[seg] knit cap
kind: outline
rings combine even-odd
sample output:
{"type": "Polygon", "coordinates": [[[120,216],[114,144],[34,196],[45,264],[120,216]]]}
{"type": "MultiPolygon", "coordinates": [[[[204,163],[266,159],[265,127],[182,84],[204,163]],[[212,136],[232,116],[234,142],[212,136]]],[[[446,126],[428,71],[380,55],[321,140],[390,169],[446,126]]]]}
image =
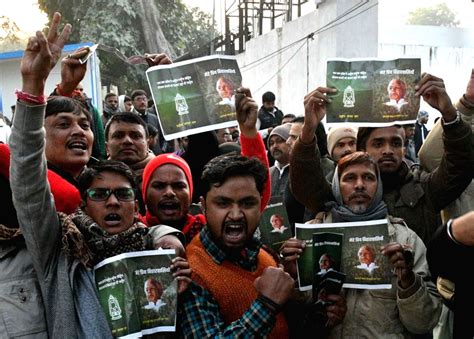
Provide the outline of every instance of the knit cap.
{"type": "Polygon", "coordinates": [[[269,149],[270,147],[270,140],[273,135],[275,135],[279,136],[286,141],[288,139],[290,130],[291,128],[291,123],[288,123],[278,126],[272,130],[268,138],[267,143],[269,149]]]}
{"type": "Polygon", "coordinates": [[[427,117],[429,117],[429,113],[427,111],[421,110],[418,113],[418,118],[427,117]]]}
{"type": "Polygon", "coordinates": [[[342,139],[345,138],[353,138],[355,141],[357,138],[357,131],[355,128],[348,126],[341,126],[339,127],[332,127],[329,131],[327,138],[328,148],[329,154],[332,155],[333,150],[338,142],[342,139]]]}
{"type": "Polygon", "coordinates": [[[193,193],[193,184],[191,172],[189,166],[185,160],[175,154],[171,153],[167,153],[165,154],[161,154],[152,159],[146,166],[143,172],[142,192],[144,201],[146,201],[146,197],[147,191],[151,177],[156,169],[162,166],[167,164],[171,164],[176,166],[182,170],[185,174],[188,184],[190,192],[191,197],[193,193]]]}

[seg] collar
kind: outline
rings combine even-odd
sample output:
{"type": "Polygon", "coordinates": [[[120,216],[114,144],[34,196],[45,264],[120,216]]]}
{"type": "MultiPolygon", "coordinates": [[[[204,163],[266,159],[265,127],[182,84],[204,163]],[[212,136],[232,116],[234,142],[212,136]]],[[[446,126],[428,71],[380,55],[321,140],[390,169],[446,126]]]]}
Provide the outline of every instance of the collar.
{"type": "Polygon", "coordinates": [[[226,260],[228,260],[237,265],[249,271],[254,271],[257,267],[257,258],[262,244],[257,238],[253,237],[252,239],[241,252],[237,257],[231,256],[219,247],[217,245],[212,239],[212,236],[207,225],[201,231],[200,235],[200,239],[206,251],[217,264],[220,265],[226,260]]]}
{"type": "Polygon", "coordinates": [[[280,175],[282,175],[285,169],[289,167],[289,163],[285,165],[282,167],[280,166],[282,166],[276,159],[274,165],[279,171],[280,173],[280,175]]]}
{"type": "Polygon", "coordinates": [[[136,113],[137,114],[141,117],[143,118],[143,117],[147,116],[147,108],[144,113],[142,113],[137,110],[136,109],[134,106],[132,112],[136,113]]]}

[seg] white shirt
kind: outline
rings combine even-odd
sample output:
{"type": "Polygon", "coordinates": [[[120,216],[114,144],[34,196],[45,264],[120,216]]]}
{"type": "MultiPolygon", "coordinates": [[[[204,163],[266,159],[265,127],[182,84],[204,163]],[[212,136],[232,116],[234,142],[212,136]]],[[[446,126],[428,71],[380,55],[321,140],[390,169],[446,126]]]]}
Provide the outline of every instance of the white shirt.
{"type": "Polygon", "coordinates": [[[154,310],[154,311],[158,312],[161,307],[167,304],[161,301],[163,300],[159,299],[158,299],[156,303],[149,301],[147,305],[144,306],[144,309],[154,310]]]}
{"type": "Polygon", "coordinates": [[[278,168],[279,173],[279,177],[281,180],[282,174],[283,176],[285,169],[289,166],[289,162],[288,164],[283,166],[282,168],[281,165],[276,159],[274,165],[277,170],[278,168]]]}
{"type": "Polygon", "coordinates": [[[274,229],[270,232],[273,233],[278,233],[283,234],[285,230],[289,229],[283,225],[283,226],[277,229],[278,228],[272,228],[274,229]]]}
{"type": "Polygon", "coordinates": [[[366,270],[367,271],[370,273],[372,273],[372,271],[379,267],[373,262],[368,265],[364,263],[359,264],[361,265],[356,266],[357,268],[366,270]]]}
{"type": "Polygon", "coordinates": [[[403,98],[402,98],[397,102],[396,100],[392,99],[388,102],[385,103],[385,105],[389,106],[396,107],[398,111],[402,108],[401,107],[409,103],[403,98]]]}

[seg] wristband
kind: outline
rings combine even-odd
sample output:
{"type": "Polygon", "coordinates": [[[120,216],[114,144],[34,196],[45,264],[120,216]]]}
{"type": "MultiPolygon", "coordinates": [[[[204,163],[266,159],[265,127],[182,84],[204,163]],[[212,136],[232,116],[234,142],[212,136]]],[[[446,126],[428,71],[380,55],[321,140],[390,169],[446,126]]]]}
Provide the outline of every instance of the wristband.
{"type": "Polygon", "coordinates": [[[452,225],[453,219],[450,219],[447,223],[447,233],[449,237],[455,244],[463,246],[462,245],[459,241],[458,242],[455,238],[452,231],[452,225]]]}
{"type": "Polygon", "coordinates": [[[55,88],[56,94],[60,96],[71,97],[73,96],[73,92],[68,94],[63,93],[60,89],[60,84],[58,83],[55,88]]]}
{"type": "Polygon", "coordinates": [[[36,96],[29,93],[18,90],[16,90],[15,93],[17,97],[17,99],[30,104],[37,105],[42,105],[46,104],[46,98],[44,95],[36,96]]]}
{"type": "Polygon", "coordinates": [[[455,124],[460,122],[461,118],[459,111],[456,111],[456,117],[453,121],[447,122],[444,121],[444,118],[442,118],[443,126],[447,126],[455,124]]]}
{"type": "Polygon", "coordinates": [[[276,314],[280,312],[281,310],[281,306],[269,298],[265,296],[260,294],[257,299],[258,300],[267,306],[276,314]]]}

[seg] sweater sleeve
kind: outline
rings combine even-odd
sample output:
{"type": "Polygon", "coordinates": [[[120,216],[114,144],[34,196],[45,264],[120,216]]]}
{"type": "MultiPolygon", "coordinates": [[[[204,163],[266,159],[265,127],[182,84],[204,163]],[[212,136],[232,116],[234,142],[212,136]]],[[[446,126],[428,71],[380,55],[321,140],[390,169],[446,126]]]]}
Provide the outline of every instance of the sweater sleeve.
{"type": "Polygon", "coordinates": [[[271,179],[269,169],[269,164],[264,143],[262,138],[259,133],[255,138],[248,138],[243,135],[240,136],[241,146],[241,152],[243,156],[251,157],[255,157],[259,159],[264,165],[267,169],[268,174],[267,176],[267,180],[264,186],[264,190],[262,195],[261,210],[262,212],[268,204],[271,194],[271,179]]]}
{"type": "Polygon", "coordinates": [[[399,312],[400,320],[407,329],[412,333],[421,334],[431,331],[437,324],[441,311],[441,299],[433,282],[432,282],[426,258],[426,248],[423,242],[413,231],[409,230],[407,240],[397,235],[397,241],[402,244],[407,243],[412,247],[414,254],[414,265],[413,270],[415,274],[415,281],[413,285],[405,290],[398,286],[398,293],[397,301],[399,312]]]}
{"type": "Polygon", "coordinates": [[[45,105],[35,106],[30,106],[17,102],[15,115],[10,143],[11,149],[11,157],[10,177],[13,199],[21,230],[23,234],[36,271],[40,280],[48,280],[48,274],[52,272],[56,263],[61,244],[61,231],[59,219],[57,215],[47,178],[47,166],[44,152],[45,140],[43,124],[44,120],[45,105]]]}
{"type": "Polygon", "coordinates": [[[439,211],[445,207],[451,202],[458,198],[472,180],[473,172],[472,133],[470,126],[465,121],[461,121],[452,125],[443,126],[443,136],[444,152],[439,165],[433,172],[428,175],[424,175],[421,180],[424,186],[425,193],[427,197],[431,202],[436,211],[439,211]]]}
{"type": "Polygon", "coordinates": [[[330,185],[325,178],[322,168],[320,155],[316,145],[316,138],[311,144],[305,144],[298,138],[293,147],[290,157],[290,188],[297,201],[301,203],[312,212],[318,212],[322,210],[325,202],[331,199],[332,194],[332,190],[330,185]]]}

